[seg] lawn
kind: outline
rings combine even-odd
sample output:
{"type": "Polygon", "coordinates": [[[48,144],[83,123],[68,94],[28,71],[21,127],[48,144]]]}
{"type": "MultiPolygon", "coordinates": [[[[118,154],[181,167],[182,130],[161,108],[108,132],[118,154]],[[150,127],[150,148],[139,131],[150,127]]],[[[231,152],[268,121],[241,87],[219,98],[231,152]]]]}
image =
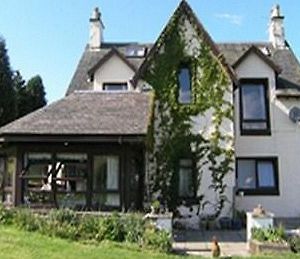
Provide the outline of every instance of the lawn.
{"type": "Polygon", "coordinates": [[[123,246],[110,242],[104,242],[99,245],[86,244],[64,240],[63,239],[47,237],[37,233],[27,232],[18,230],[14,227],[0,226],[0,258],[6,259],[38,259],[42,258],[53,259],[62,259],[60,258],[69,259],[74,258],[78,259],[83,258],[94,259],[92,258],[111,259],[129,258],[136,259],[141,258],[146,259],[150,258],[157,259],[178,259],[178,256],[168,255],[158,253],[150,251],[142,251],[136,247],[132,246],[123,246]]]}
{"type": "MultiPolygon", "coordinates": [[[[136,247],[131,245],[132,246],[121,245],[110,242],[104,242],[99,245],[87,244],[69,241],[57,238],[52,238],[36,233],[27,232],[18,230],[14,227],[0,226],[0,258],[6,259],[32,259],[36,258],[59,259],[63,258],[66,259],[77,258],[75,259],[85,258],[94,259],[92,258],[111,259],[127,258],[134,259],[142,258],[145,259],[179,259],[179,256],[162,254],[147,250],[142,251],[136,247]]],[[[289,254],[282,257],[277,256],[261,257],[252,257],[257,259],[261,258],[265,259],[270,258],[300,259],[300,255],[289,254]]],[[[200,258],[198,257],[184,257],[187,258],[200,258]]]]}

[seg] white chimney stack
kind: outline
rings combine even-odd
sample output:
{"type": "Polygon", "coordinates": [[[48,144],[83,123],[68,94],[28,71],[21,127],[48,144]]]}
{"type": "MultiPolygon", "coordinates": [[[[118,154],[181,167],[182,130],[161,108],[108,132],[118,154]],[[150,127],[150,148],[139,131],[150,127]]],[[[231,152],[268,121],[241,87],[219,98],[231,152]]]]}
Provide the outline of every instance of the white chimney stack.
{"type": "Polygon", "coordinates": [[[274,48],[278,49],[282,49],[286,48],[285,38],[284,23],[283,25],[284,16],[281,15],[280,10],[280,6],[278,5],[276,5],[272,8],[271,13],[271,19],[269,27],[269,40],[272,44],[274,48]]]}
{"type": "Polygon", "coordinates": [[[101,46],[101,42],[103,41],[103,36],[104,26],[101,19],[101,13],[100,13],[98,8],[96,7],[93,11],[90,20],[90,31],[89,46],[91,50],[99,50],[101,46]]]}

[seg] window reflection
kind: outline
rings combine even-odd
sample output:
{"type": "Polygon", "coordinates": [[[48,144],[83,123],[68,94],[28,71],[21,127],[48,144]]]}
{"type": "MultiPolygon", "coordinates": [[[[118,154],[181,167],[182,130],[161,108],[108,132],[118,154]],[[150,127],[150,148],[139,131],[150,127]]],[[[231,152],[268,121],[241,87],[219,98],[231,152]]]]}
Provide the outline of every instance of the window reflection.
{"type": "Polygon", "coordinates": [[[179,102],[185,104],[187,104],[191,102],[191,84],[190,71],[188,67],[181,67],[178,74],[179,90],[179,102]]]}
{"type": "Polygon", "coordinates": [[[94,156],[93,188],[93,192],[94,192],[92,200],[93,206],[95,209],[99,209],[103,207],[120,207],[119,180],[119,156],[94,156]]]}

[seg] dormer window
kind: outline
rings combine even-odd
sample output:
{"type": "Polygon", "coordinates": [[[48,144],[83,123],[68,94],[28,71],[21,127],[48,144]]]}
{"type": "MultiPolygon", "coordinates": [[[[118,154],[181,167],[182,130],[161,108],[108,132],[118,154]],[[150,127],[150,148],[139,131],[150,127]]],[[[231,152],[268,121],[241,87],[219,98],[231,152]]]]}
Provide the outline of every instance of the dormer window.
{"type": "Polygon", "coordinates": [[[191,75],[189,66],[185,65],[184,65],[179,68],[178,75],[179,93],[178,99],[179,103],[183,104],[187,104],[191,103],[192,99],[191,84],[191,75]]]}
{"type": "Polygon", "coordinates": [[[128,90],[128,86],[126,82],[122,82],[124,83],[104,83],[103,86],[103,91],[126,91],[128,90]]]}
{"type": "Polygon", "coordinates": [[[240,120],[241,120],[240,124],[241,134],[244,135],[270,135],[269,105],[268,100],[268,79],[242,79],[240,82],[240,120]]]}

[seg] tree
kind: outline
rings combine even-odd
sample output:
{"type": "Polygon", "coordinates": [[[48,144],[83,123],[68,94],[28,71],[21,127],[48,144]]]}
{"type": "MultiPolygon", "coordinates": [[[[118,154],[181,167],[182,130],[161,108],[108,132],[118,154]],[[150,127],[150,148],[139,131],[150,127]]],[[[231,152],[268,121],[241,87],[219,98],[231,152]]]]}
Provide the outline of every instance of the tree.
{"type": "Polygon", "coordinates": [[[29,101],[29,100],[25,85],[25,81],[22,77],[19,71],[15,71],[14,75],[13,76],[13,84],[16,95],[16,107],[17,105],[16,114],[16,118],[17,118],[21,117],[30,112],[29,101]]]}
{"type": "Polygon", "coordinates": [[[46,105],[47,103],[45,96],[47,96],[46,95],[42,79],[39,75],[36,75],[27,82],[26,87],[26,91],[28,95],[29,103],[30,107],[30,112],[40,108],[46,105]]]}
{"type": "Polygon", "coordinates": [[[7,54],[6,44],[4,39],[0,38],[0,126],[4,125],[15,119],[16,113],[16,97],[13,85],[13,74],[10,65],[9,58],[7,54]]]}
{"type": "Polygon", "coordinates": [[[14,88],[16,93],[17,107],[17,118],[21,117],[29,113],[46,105],[45,92],[43,83],[41,77],[38,75],[32,78],[26,83],[23,79],[19,71],[16,71],[13,78],[14,84],[14,88]]]}

